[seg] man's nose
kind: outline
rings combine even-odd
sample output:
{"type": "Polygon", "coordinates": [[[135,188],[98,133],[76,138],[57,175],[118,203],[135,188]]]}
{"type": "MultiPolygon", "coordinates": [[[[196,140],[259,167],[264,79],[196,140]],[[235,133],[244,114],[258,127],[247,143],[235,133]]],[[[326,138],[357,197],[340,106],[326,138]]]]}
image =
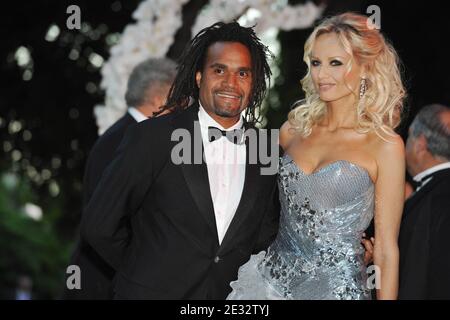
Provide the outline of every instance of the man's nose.
{"type": "Polygon", "coordinates": [[[224,84],[226,87],[233,88],[237,87],[237,76],[233,74],[228,74],[224,79],[224,84]]]}

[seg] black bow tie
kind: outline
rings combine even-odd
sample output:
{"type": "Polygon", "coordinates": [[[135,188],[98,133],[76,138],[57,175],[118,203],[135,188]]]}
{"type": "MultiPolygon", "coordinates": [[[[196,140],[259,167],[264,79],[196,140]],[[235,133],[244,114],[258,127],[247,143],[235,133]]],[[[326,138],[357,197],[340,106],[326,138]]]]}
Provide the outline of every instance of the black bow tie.
{"type": "Polygon", "coordinates": [[[213,126],[209,126],[208,129],[208,138],[209,142],[212,142],[221,138],[221,137],[225,137],[231,142],[235,144],[242,144],[243,136],[244,132],[243,128],[226,131],[213,126]]]}

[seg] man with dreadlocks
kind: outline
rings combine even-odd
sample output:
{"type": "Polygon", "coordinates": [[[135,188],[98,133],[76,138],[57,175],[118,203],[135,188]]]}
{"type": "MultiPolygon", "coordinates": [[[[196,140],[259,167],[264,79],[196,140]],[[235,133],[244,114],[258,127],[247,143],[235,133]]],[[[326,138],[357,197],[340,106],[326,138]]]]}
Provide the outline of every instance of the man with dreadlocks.
{"type": "Polygon", "coordinates": [[[129,129],[118,150],[115,159],[107,169],[83,215],[81,230],[84,237],[117,272],[115,280],[115,299],[224,299],[231,290],[229,283],[237,278],[238,268],[249,259],[250,255],[267,247],[275,237],[278,227],[279,207],[276,175],[262,175],[263,162],[259,158],[259,147],[269,141],[270,137],[264,136],[253,127],[257,119],[257,111],[265,95],[270,74],[267,58],[269,52],[256,36],[252,28],[246,28],[234,23],[217,23],[203,30],[191,40],[180,58],[178,72],[170,91],[165,110],[172,110],[170,114],[147,120],[129,129]],[[200,145],[200,163],[193,161],[178,162],[174,153],[177,145],[174,136],[181,132],[187,132],[195,140],[182,152],[184,157],[196,156],[196,145],[200,145]],[[245,139],[247,131],[256,132],[256,140],[245,139]],[[257,161],[250,161],[257,150],[257,161]],[[126,228],[126,221],[132,228],[126,228]]]}

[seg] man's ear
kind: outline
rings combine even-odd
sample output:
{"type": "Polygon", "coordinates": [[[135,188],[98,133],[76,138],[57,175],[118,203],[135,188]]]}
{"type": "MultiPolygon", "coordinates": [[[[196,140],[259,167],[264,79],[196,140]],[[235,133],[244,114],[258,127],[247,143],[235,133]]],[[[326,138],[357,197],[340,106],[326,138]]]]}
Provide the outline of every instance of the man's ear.
{"type": "Polygon", "coordinates": [[[416,138],[417,140],[415,144],[415,150],[413,150],[417,153],[425,152],[428,150],[427,147],[427,142],[425,136],[422,134],[416,138]]]}
{"type": "Polygon", "coordinates": [[[197,71],[195,76],[198,89],[199,87],[200,89],[200,84],[202,76],[202,75],[200,71],[197,71]]]}

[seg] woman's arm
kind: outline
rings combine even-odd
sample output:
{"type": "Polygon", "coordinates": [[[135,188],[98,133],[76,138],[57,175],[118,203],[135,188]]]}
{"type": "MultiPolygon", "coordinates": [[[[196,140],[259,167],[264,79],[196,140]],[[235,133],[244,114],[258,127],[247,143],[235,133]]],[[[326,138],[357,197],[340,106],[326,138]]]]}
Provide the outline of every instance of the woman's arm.
{"type": "Polygon", "coordinates": [[[389,138],[389,142],[382,141],[376,149],[376,157],[378,169],[377,178],[375,185],[375,233],[374,258],[374,263],[379,269],[380,288],[377,288],[377,299],[397,299],[398,289],[399,250],[398,247],[398,236],[403,208],[404,199],[405,165],[404,144],[400,136],[394,138],[389,138]]]}

